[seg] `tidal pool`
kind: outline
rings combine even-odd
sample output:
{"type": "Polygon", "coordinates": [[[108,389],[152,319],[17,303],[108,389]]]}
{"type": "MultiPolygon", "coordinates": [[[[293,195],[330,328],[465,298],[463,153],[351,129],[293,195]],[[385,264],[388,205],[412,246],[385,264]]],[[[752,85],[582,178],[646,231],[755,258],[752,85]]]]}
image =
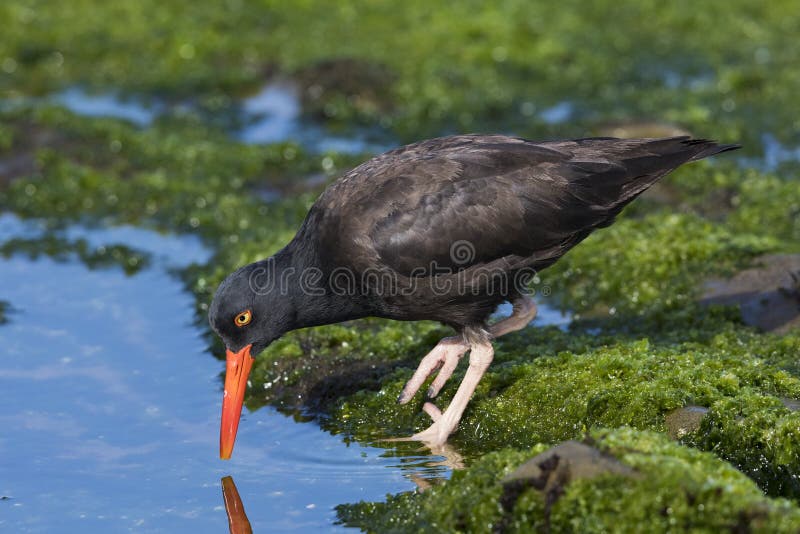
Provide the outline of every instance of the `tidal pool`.
{"type": "MultiPolygon", "coordinates": [[[[345,154],[379,153],[394,147],[392,143],[373,141],[371,133],[362,129],[348,132],[348,135],[336,135],[320,125],[304,120],[297,88],[289,82],[276,82],[267,84],[256,93],[245,98],[239,103],[241,116],[244,126],[238,130],[230,132],[232,137],[245,143],[256,144],[266,144],[291,141],[296,143],[313,152],[337,152],[345,154]]],[[[90,93],[79,87],[72,87],[50,96],[47,100],[63,107],[78,115],[94,117],[109,117],[125,120],[141,127],[148,127],[161,115],[169,111],[168,107],[158,102],[146,102],[144,98],[131,97],[123,98],[114,93],[90,93]]],[[[191,109],[191,104],[180,104],[182,109],[191,109]]]]}
{"type": "Polygon", "coordinates": [[[127,120],[139,126],[149,126],[162,110],[163,106],[156,104],[147,105],[136,99],[124,99],[113,93],[105,93],[91,94],[78,87],[72,87],[52,96],[51,100],[77,114],[98,117],[112,117],[127,120]]]}
{"type": "Polygon", "coordinates": [[[393,145],[370,141],[367,132],[361,131],[352,132],[347,136],[334,135],[326,131],[322,126],[304,121],[302,115],[302,107],[297,88],[291,84],[278,82],[265,85],[258,93],[250,96],[242,101],[242,109],[247,125],[237,133],[238,139],[245,143],[262,144],[289,141],[294,141],[311,151],[324,152],[332,151],[347,154],[378,153],[391,149],[393,145]]]}
{"type": "MultiPolygon", "coordinates": [[[[208,354],[202,330],[193,324],[194,300],[170,270],[208,259],[209,253],[196,238],[165,235],[133,227],[94,229],[72,227],[58,234],[68,239],[85,239],[93,248],[123,243],[151,256],[150,265],[131,277],[115,266],[91,270],[76,259],[31,258],[16,253],[0,260],[0,300],[10,303],[9,322],[0,327],[0,345],[3,357],[0,367],[0,457],[0,532],[227,532],[220,478],[233,476],[255,532],[336,530],[333,505],[415,489],[412,477],[445,478],[449,469],[434,464],[441,457],[348,444],[311,423],[299,423],[268,408],[244,414],[233,460],[218,460],[218,431],[221,402],[220,374],[225,364],[208,354]]],[[[45,234],[43,227],[7,215],[0,217],[0,244],[14,237],[36,238],[45,234]]]]}

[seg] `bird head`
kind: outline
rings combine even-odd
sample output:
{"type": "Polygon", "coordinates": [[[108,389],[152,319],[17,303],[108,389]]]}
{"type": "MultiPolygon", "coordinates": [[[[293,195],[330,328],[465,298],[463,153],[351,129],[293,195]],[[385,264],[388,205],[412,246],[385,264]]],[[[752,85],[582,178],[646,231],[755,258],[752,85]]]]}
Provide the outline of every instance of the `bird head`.
{"type": "Polygon", "coordinates": [[[227,277],[219,287],[212,301],[209,311],[209,321],[212,328],[221,338],[226,347],[226,371],[220,433],[220,458],[229,460],[234,445],[249,375],[255,356],[286,331],[289,318],[287,298],[276,288],[266,286],[268,260],[241,268],[227,277]]]}

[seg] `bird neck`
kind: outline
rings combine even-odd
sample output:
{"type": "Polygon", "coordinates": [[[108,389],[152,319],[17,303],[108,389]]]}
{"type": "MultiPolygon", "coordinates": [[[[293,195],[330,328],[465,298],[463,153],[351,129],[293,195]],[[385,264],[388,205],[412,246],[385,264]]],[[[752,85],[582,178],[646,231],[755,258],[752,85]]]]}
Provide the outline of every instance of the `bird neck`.
{"type": "Polygon", "coordinates": [[[336,323],[370,315],[359,302],[357,295],[348,295],[331,289],[331,278],[320,259],[313,241],[296,238],[283,249],[265,262],[275,262],[271,267],[275,275],[282,301],[291,308],[289,330],[336,323]]]}

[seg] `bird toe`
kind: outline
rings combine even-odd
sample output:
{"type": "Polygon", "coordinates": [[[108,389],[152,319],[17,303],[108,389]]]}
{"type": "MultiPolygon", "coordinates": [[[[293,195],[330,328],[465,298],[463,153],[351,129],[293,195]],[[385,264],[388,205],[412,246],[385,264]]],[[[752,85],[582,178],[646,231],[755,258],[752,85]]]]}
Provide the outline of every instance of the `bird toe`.
{"type": "Polygon", "coordinates": [[[442,412],[437,406],[430,402],[426,402],[423,406],[423,411],[429,415],[434,422],[438,421],[442,417],[442,412]]]}

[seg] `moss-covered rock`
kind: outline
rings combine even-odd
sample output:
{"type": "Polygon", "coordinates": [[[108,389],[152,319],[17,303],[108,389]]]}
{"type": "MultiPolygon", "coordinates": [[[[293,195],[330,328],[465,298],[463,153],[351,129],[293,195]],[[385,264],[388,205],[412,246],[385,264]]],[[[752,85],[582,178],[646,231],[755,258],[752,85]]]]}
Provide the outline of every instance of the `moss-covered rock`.
{"type": "Polygon", "coordinates": [[[615,430],[596,430],[589,435],[591,444],[633,469],[638,476],[613,473],[570,481],[555,494],[542,492],[533,487],[517,495],[516,501],[503,507],[500,503],[504,493],[503,477],[528,458],[547,449],[540,444],[527,451],[505,449],[485,455],[468,470],[454,473],[450,481],[421,493],[406,493],[388,497],[385,503],[362,503],[338,506],[339,519],[346,525],[359,527],[370,532],[420,532],[443,531],[481,532],[610,532],[737,531],[768,532],[796,532],[800,527],[800,510],[787,501],[765,497],[754,483],[740,472],[714,456],[670,441],[662,435],[622,428],[615,430]]]}
{"type": "Polygon", "coordinates": [[[687,434],[695,432],[699,430],[703,420],[709,412],[708,408],[701,406],[687,405],[671,411],[665,417],[665,424],[667,428],[667,433],[671,438],[676,439],[683,437],[687,434]]]}
{"type": "MultiPolygon", "coordinates": [[[[758,483],[768,494],[789,496],[800,501],[800,412],[791,409],[786,400],[755,394],[737,398],[725,398],[713,404],[698,431],[684,438],[687,443],[712,451],[739,468],[758,483]]],[[[794,395],[791,400],[798,399],[794,395]]]]}

